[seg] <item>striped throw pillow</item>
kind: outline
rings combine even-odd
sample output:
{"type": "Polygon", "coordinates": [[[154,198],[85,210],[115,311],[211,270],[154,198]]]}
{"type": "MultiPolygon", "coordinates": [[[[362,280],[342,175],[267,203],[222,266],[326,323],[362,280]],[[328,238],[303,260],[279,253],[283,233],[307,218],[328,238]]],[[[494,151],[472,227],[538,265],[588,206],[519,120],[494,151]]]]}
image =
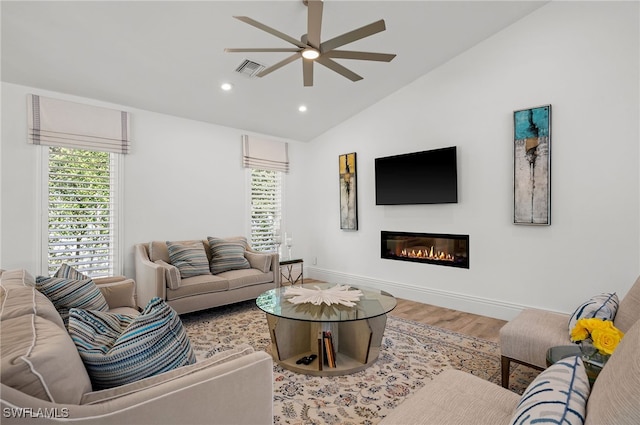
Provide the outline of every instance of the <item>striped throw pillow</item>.
{"type": "Polygon", "coordinates": [[[579,306],[570,317],[568,325],[569,333],[570,334],[579,319],[588,318],[600,318],[604,320],[609,320],[613,321],[617,312],[619,304],[619,300],[616,293],[604,293],[594,296],[579,306]]]}
{"type": "Polygon", "coordinates": [[[65,263],[61,265],[61,266],[55,274],[54,277],[65,278],[80,280],[89,278],[90,277],[78,271],[74,268],[65,263]]]}
{"type": "Polygon", "coordinates": [[[527,425],[539,423],[546,423],[580,425],[584,424],[586,412],[586,405],[590,392],[590,387],[582,359],[578,356],[563,359],[548,368],[535,378],[525,391],[516,409],[510,425],[527,425]]]}
{"type": "Polygon", "coordinates": [[[84,363],[95,390],[115,387],[174,369],[186,365],[195,363],[196,359],[189,340],[178,314],[159,297],[152,298],[143,311],[138,316],[74,309],[70,311],[69,332],[84,363]]]}
{"type": "Polygon", "coordinates": [[[174,242],[168,241],[166,242],[171,264],[179,269],[181,278],[185,278],[202,275],[210,275],[209,262],[204,247],[203,243],[199,241],[191,242],[174,242]]]}
{"type": "Polygon", "coordinates": [[[211,252],[211,257],[210,269],[213,274],[216,274],[231,270],[242,269],[247,269],[251,267],[244,255],[245,251],[245,247],[240,241],[231,241],[223,239],[211,237],[207,237],[211,252]]]}
{"type": "Polygon", "coordinates": [[[79,280],[71,278],[59,277],[46,277],[40,276],[36,278],[36,288],[50,300],[67,326],[68,322],[70,309],[77,308],[100,311],[108,311],[109,307],[104,296],[95,284],[92,279],[88,278],[79,280]]]}

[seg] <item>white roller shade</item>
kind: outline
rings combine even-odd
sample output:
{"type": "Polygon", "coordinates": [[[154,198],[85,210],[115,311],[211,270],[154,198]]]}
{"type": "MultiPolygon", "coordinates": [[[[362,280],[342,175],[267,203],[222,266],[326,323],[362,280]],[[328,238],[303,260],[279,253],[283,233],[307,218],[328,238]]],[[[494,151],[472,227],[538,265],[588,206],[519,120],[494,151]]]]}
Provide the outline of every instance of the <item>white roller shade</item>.
{"type": "Polygon", "coordinates": [[[243,166],[247,168],[276,171],[288,173],[289,169],[288,148],[288,144],[284,142],[256,138],[252,136],[242,135],[243,153],[243,166]]]}
{"type": "Polygon", "coordinates": [[[129,148],[129,116],[127,112],[55,99],[29,94],[28,99],[28,143],[39,145],[55,146],[79,149],[120,153],[127,153],[129,148]]]}

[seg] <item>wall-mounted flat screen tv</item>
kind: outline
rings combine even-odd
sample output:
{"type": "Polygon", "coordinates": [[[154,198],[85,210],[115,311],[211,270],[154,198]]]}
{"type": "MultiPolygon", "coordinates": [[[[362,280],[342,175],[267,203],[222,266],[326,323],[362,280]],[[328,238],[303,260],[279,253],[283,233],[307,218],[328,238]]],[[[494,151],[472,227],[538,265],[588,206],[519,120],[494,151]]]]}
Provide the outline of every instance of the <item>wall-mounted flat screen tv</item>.
{"type": "Polygon", "coordinates": [[[375,183],[376,205],[440,204],[445,203],[457,203],[457,150],[454,146],[444,148],[379,158],[375,158],[375,183]]]}

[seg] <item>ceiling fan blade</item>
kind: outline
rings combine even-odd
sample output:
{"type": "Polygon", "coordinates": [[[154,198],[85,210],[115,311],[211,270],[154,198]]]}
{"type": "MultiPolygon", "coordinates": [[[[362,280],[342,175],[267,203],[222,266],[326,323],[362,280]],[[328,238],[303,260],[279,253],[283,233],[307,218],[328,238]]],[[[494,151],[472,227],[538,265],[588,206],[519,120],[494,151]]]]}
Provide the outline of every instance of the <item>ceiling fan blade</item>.
{"type": "Polygon", "coordinates": [[[363,60],[376,61],[389,62],[397,56],[395,54],[377,53],[368,52],[352,51],[332,50],[324,54],[325,57],[336,58],[348,59],[363,60]]]}
{"type": "Polygon", "coordinates": [[[329,58],[322,56],[314,60],[317,62],[332,70],[337,73],[338,73],[354,82],[364,78],[353,72],[329,58]]]}
{"type": "Polygon", "coordinates": [[[305,59],[303,58],[302,63],[303,61],[303,78],[304,86],[307,87],[313,86],[313,60],[305,59]]]}
{"type": "Polygon", "coordinates": [[[320,49],[321,39],[321,31],[323,8],[323,2],[319,0],[309,0],[307,4],[308,9],[307,38],[309,45],[317,49],[320,49]]]}
{"type": "Polygon", "coordinates": [[[302,50],[298,48],[225,48],[224,51],[227,52],[298,52],[302,50]]]}
{"type": "Polygon", "coordinates": [[[244,16],[234,16],[234,18],[260,29],[277,37],[301,48],[306,48],[307,46],[294,38],[287,35],[275,29],[261,23],[251,18],[244,16]]]}
{"type": "Polygon", "coordinates": [[[386,28],[384,20],[380,20],[370,24],[346,33],[324,42],[320,46],[320,50],[322,53],[330,51],[336,48],[353,42],[385,30],[386,28]]]}
{"type": "Polygon", "coordinates": [[[257,74],[255,75],[258,77],[262,77],[288,64],[296,60],[301,57],[301,54],[302,53],[298,52],[293,55],[292,55],[285,59],[265,69],[257,74]]]}

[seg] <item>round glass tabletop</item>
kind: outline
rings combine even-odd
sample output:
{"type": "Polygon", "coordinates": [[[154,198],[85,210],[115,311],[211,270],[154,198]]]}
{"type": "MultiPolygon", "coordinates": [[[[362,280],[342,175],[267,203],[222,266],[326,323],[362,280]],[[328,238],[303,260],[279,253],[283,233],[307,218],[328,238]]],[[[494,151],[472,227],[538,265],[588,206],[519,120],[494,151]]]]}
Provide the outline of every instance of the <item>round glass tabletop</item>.
{"type": "MultiPolygon", "coordinates": [[[[289,319],[316,322],[336,322],[360,320],[376,317],[392,311],[396,305],[396,299],[390,294],[384,291],[369,288],[357,287],[349,287],[354,290],[359,289],[363,295],[355,306],[350,307],[339,304],[328,305],[324,304],[316,305],[309,303],[295,304],[289,301],[285,295],[288,286],[273,289],[265,292],[258,297],[256,301],[257,306],[267,314],[289,319]]],[[[326,289],[336,285],[331,283],[314,283],[303,286],[309,289],[319,288],[326,289]]]]}

